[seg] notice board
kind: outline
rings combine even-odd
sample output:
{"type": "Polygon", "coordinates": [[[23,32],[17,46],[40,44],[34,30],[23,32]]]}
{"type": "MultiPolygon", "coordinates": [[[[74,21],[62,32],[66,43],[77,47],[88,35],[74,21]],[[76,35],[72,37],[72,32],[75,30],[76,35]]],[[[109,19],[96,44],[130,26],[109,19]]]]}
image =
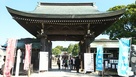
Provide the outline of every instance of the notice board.
{"type": "Polygon", "coordinates": [[[44,51],[40,52],[40,56],[39,67],[39,71],[44,71],[44,70],[48,71],[48,52],[44,52],[46,51],[42,52],[44,51]]]}

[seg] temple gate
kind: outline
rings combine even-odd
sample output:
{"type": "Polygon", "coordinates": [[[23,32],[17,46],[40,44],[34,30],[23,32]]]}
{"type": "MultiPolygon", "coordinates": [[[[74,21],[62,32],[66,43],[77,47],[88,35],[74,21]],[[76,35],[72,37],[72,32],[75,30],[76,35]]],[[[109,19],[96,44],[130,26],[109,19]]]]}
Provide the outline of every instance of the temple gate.
{"type": "MultiPolygon", "coordinates": [[[[108,12],[100,12],[94,4],[95,3],[47,3],[39,2],[37,6],[34,11],[28,12],[16,10],[9,7],[7,7],[7,8],[9,12],[12,16],[14,20],[15,20],[25,29],[30,33],[36,37],[36,38],[41,40],[41,46],[40,51],[50,52],[49,53],[49,61],[51,58],[52,51],[51,53],[52,45],[52,41],[78,41],[79,43],[80,49],[79,54],[81,58],[82,62],[82,64],[84,64],[84,53],[91,53],[90,47],[90,43],[94,41],[95,37],[96,37],[108,28],[116,21],[118,20],[121,15],[125,12],[125,9],[120,10],[116,11],[108,12]]],[[[49,68],[51,68],[51,60],[49,63],[49,68]]],[[[82,69],[83,67],[84,65],[82,65],[82,69]]]]}

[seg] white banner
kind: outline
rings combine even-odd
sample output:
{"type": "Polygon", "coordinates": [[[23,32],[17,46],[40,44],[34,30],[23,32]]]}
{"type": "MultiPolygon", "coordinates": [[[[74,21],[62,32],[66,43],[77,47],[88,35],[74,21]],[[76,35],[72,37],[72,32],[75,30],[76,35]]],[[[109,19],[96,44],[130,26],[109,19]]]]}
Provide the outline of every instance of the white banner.
{"type": "Polygon", "coordinates": [[[39,67],[39,71],[47,70],[48,72],[48,52],[42,51],[40,51],[40,60],[39,67]]]}
{"type": "Polygon", "coordinates": [[[94,72],[94,54],[92,53],[84,53],[84,72],[86,73],[88,71],[94,72]]]}

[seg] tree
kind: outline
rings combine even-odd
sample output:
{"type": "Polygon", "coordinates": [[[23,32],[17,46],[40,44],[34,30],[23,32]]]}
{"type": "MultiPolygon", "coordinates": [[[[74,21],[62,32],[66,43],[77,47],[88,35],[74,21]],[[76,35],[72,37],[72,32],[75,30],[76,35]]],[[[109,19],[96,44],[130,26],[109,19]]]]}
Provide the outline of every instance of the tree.
{"type": "MultiPolygon", "coordinates": [[[[112,39],[113,39],[125,37],[127,38],[128,37],[135,37],[136,39],[136,4],[130,4],[126,6],[124,5],[115,6],[115,7],[109,9],[108,11],[114,11],[118,10],[123,9],[125,8],[126,10],[124,14],[120,17],[118,21],[117,21],[109,28],[104,32],[104,34],[108,34],[111,40],[112,39]]],[[[132,43],[136,43],[135,38],[134,40],[133,38],[132,43]]]]}
{"type": "Polygon", "coordinates": [[[63,46],[58,46],[54,47],[57,48],[61,50],[62,51],[63,50],[63,46]]]}
{"type": "Polygon", "coordinates": [[[61,50],[59,48],[56,48],[52,49],[52,54],[56,56],[60,55],[61,54],[61,50]]]}
{"type": "Polygon", "coordinates": [[[68,48],[65,47],[61,50],[67,52],[68,48]]]}
{"type": "Polygon", "coordinates": [[[69,54],[72,54],[72,49],[73,51],[74,46],[75,45],[71,44],[68,46],[68,50],[67,50],[69,54]]]}
{"type": "Polygon", "coordinates": [[[72,54],[73,56],[77,56],[79,52],[79,45],[77,44],[75,44],[73,50],[72,49],[72,54]]]}

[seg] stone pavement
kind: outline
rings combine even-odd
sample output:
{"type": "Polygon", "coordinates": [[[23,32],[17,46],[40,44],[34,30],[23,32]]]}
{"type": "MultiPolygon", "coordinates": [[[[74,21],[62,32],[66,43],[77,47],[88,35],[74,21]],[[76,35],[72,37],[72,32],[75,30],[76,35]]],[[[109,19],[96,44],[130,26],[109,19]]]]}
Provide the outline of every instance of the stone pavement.
{"type": "Polygon", "coordinates": [[[37,76],[42,77],[101,77],[94,74],[95,75],[91,74],[93,75],[90,74],[78,73],[76,73],[76,71],[63,70],[59,71],[60,70],[56,71],[50,71],[37,74],[33,74],[30,76],[35,77],[39,77],[37,76]]]}
{"type": "MultiPolygon", "coordinates": [[[[88,73],[84,74],[83,72],[78,73],[77,74],[75,70],[70,71],[69,69],[64,70],[66,69],[57,70],[59,69],[56,67],[55,68],[53,67],[54,68],[48,71],[38,73],[40,72],[37,72],[33,73],[29,76],[32,77],[101,77],[99,76],[95,73],[88,73]]],[[[29,77],[27,75],[23,75],[23,76],[20,75],[19,77],[29,77]]],[[[2,75],[0,75],[0,77],[2,77],[2,75]]],[[[13,76],[11,77],[16,77],[14,76],[13,76]]]]}
{"type": "MultiPolygon", "coordinates": [[[[99,76],[94,73],[90,74],[91,73],[86,74],[82,73],[76,73],[76,71],[70,71],[69,69],[65,70],[64,69],[62,70],[54,69],[52,70],[38,73],[33,73],[29,76],[32,77],[101,77],[99,76]]],[[[29,77],[27,76],[18,76],[21,77],[29,77]]],[[[14,77],[16,76],[11,76],[14,77]]]]}
{"type": "MultiPolygon", "coordinates": [[[[30,75],[30,77],[103,77],[101,76],[97,76],[99,75],[95,72],[91,73],[85,73],[80,71],[80,73],[77,73],[76,70],[72,70],[66,69],[66,71],[63,67],[61,70],[58,70],[58,68],[55,62],[52,66],[52,69],[48,70],[50,71],[40,72],[35,72],[30,75]]],[[[20,75],[19,77],[29,77],[26,75],[22,75],[24,76],[20,75]]],[[[116,76],[103,76],[106,77],[118,77],[116,76]]],[[[0,75],[0,77],[2,77],[2,75],[0,75]]],[[[11,76],[14,77],[16,76],[11,76]]]]}
{"type": "MultiPolygon", "coordinates": [[[[78,73],[74,70],[72,70],[66,69],[66,71],[63,67],[61,70],[58,70],[58,68],[56,64],[56,62],[53,66],[52,64],[52,69],[51,69],[48,71],[43,72],[39,72],[33,71],[35,72],[31,74],[30,77],[101,77],[103,76],[98,76],[98,73],[94,72],[90,73],[85,73],[80,71],[80,73],[78,73]]],[[[115,75],[113,76],[106,75],[103,77],[118,77],[120,77],[116,75],[116,76],[115,75]]],[[[29,77],[26,75],[21,75],[18,77],[29,77]]],[[[0,77],[2,77],[2,75],[0,75],[0,77]]],[[[14,77],[16,76],[11,76],[14,77]]]]}

